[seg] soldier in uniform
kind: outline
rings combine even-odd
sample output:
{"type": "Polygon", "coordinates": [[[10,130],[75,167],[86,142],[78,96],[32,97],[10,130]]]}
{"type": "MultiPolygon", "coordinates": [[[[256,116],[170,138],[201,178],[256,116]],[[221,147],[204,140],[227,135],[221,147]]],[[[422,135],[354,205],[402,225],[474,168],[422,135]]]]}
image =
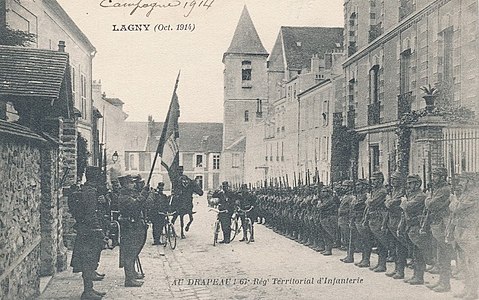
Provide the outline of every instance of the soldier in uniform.
{"type": "Polygon", "coordinates": [[[413,244],[414,274],[412,278],[406,280],[404,281],[412,285],[420,285],[424,283],[424,274],[426,266],[426,261],[425,256],[430,246],[430,234],[422,234],[420,231],[422,222],[424,207],[424,203],[426,196],[421,189],[422,179],[417,175],[408,175],[406,182],[406,198],[403,198],[400,206],[404,212],[402,222],[405,226],[403,229],[401,225],[398,226],[398,231],[397,236],[401,235],[401,230],[404,230],[413,244]]]}
{"type": "Polygon", "coordinates": [[[439,270],[439,282],[427,286],[436,292],[446,292],[450,290],[451,264],[453,250],[451,245],[446,243],[445,238],[447,224],[449,216],[449,208],[451,191],[446,180],[447,176],[447,170],[444,168],[437,168],[433,170],[432,175],[433,191],[429,194],[425,200],[425,203],[428,215],[428,219],[433,237],[436,241],[437,249],[437,263],[439,270]]]}
{"type": "Polygon", "coordinates": [[[104,278],[98,275],[95,270],[98,267],[99,257],[104,245],[104,240],[105,236],[102,229],[101,217],[98,211],[98,199],[97,182],[100,178],[100,168],[90,166],[86,168],[86,181],[77,195],[77,202],[72,207],[76,223],[74,227],[77,233],[74,246],[71,263],[74,273],[81,272],[84,286],[84,290],[81,296],[82,300],[90,300],[101,299],[106,293],[93,290],[93,282],[104,278]]]}
{"type": "MultiPolygon", "coordinates": [[[[254,223],[257,217],[256,212],[256,203],[255,196],[250,193],[246,184],[242,184],[239,193],[239,206],[241,210],[249,211],[246,213],[250,219],[252,224],[250,242],[254,242],[254,223]]],[[[245,214],[241,213],[240,217],[242,224],[243,234],[243,238],[238,241],[242,242],[245,241],[247,237],[246,236],[246,229],[245,214]]]]}
{"type": "Polygon", "coordinates": [[[168,213],[169,207],[169,201],[168,196],[164,194],[163,190],[164,188],[164,182],[159,182],[155,191],[151,193],[148,197],[148,214],[149,218],[152,223],[152,227],[153,245],[160,245],[160,237],[162,230],[166,223],[166,218],[164,214],[168,213]]]}
{"type": "Polygon", "coordinates": [[[144,245],[144,234],[147,227],[141,211],[145,209],[146,198],[135,189],[135,180],[129,175],[119,177],[122,188],[119,201],[121,233],[120,256],[120,268],[123,267],[125,274],[125,287],[140,287],[144,282],[136,280],[144,277],[135,271],[135,263],[144,245]]]}
{"type": "Polygon", "coordinates": [[[384,180],[384,176],[382,172],[374,172],[371,177],[372,186],[372,190],[370,195],[366,201],[366,218],[369,228],[378,242],[378,264],[370,269],[375,272],[386,272],[386,267],[388,251],[388,244],[387,231],[384,230],[383,224],[386,213],[385,201],[387,195],[387,191],[383,184],[384,180]]]}
{"type": "Polygon", "coordinates": [[[352,209],[352,205],[355,199],[354,192],[354,182],[351,180],[344,180],[342,184],[343,189],[344,193],[340,200],[340,205],[338,211],[338,225],[340,229],[342,242],[346,247],[347,252],[347,256],[339,260],[346,263],[350,263],[354,262],[354,258],[355,236],[357,236],[351,216],[352,216],[351,209],[352,209]]]}
{"type": "Polygon", "coordinates": [[[322,254],[326,256],[332,255],[332,251],[333,245],[336,239],[337,233],[337,227],[338,221],[337,217],[338,203],[337,203],[332,190],[329,186],[325,186],[321,189],[319,209],[320,213],[320,222],[323,229],[323,238],[325,249],[322,254]]]}
{"type": "Polygon", "coordinates": [[[461,192],[458,198],[458,203],[449,207],[453,209],[451,222],[448,231],[449,235],[453,236],[456,243],[462,254],[464,263],[465,282],[464,290],[459,294],[453,296],[465,299],[478,299],[479,275],[479,258],[477,254],[479,247],[479,203],[478,199],[479,191],[479,178],[478,174],[470,173],[460,174],[460,179],[461,192]]]}
{"type": "Polygon", "coordinates": [[[391,194],[386,197],[385,205],[387,209],[387,217],[385,220],[385,225],[389,231],[389,235],[393,237],[392,242],[395,261],[395,267],[394,271],[386,274],[386,275],[395,279],[404,279],[404,269],[405,269],[408,251],[407,245],[408,241],[405,235],[398,235],[398,228],[402,215],[402,210],[400,206],[402,197],[405,197],[405,190],[402,177],[400,173],[396,171],[391,176],[391,184],[392,190],[391,194]]]}
{"type": "MultiPolygon", "coordinates": [[[[350,205],[351,207],[351,225],[355,227],[358,235],[359,245],[360,250],[361,248],[362,257],[361,261],[354,264],[361,268],[370,267],[370,259],[372,247],[372,234],[369,228],[364,219],[365,218],[366,208],[367,192],[369,189],[369,185],[368,181],[364,179],[360,179],[356,184],[356,194],[353,200],[350,205]]],[[[350,245],[353,245],[352,241],[350,245]]],[[[349,251],[353,251],[351,248],[349,251]]]]}
{"type": "Polygon", "coordinates": [[[228,181],[224,181],[222,184],[222,190],[213,192],[213,197],[219,199],[218,208],[221,211],[226,211],[219,214],[219,218],[223,234],[223,240],[218,243],[230,244],[231,224],[231,219],[234,209],[234,200],[235,198],[233,192],[230,190],[228,181]]]}

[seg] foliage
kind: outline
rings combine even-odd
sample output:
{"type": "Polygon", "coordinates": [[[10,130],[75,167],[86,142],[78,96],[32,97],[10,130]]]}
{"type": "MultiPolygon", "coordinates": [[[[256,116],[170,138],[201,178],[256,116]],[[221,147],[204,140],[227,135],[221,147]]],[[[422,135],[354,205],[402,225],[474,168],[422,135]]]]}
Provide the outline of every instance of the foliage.
{"type": "Polygon", "coordinates": [[[88,158],[90,154],[88,150],[88,143],[86,139],[79,133],[78,132],[77,139],[77,177],[80,181],[83,177],[83,175],[87,166],[88,158]]]}
{"type": "Polygon", "coordinates": [[[36,35],[31,33],[26,32],[21,30],[16,30],[12,29],[7,26],[0,26],[0,45],[15,46],[29,46],[29,44],[35,42],[36,38],[36,35]]]}
{"type": "Polygon", "coordinates": [[[431,86],[431,84],[428,84],[428,86],[424,86],[420,87],[420,88],[426,95],[431,96],[435,95],[438,91],[438,89],[434,87],[431,86]]]}

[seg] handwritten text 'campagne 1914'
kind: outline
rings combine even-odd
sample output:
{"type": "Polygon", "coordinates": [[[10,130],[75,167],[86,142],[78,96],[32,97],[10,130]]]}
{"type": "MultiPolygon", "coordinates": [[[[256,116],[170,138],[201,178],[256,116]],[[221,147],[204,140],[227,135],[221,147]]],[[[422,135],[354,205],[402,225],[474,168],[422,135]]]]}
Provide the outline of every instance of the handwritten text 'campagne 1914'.
{"type": "Polygon", "coordinates": [[[145,15],[149,17],[155,8],[180,8],[186,11],[183,17],[189,17],[195,8],[204,8],[207,10],[212,6],[215,0],[200,0],[202,1],[191,0],[187,1],[177,0],[150,2],[143,2],[143,0],[134,1],[130,2],[126,1],[125,2],[119,1],[105,0],[100,1],[100,6],[104,8],[127,8],[131,9],[130,14],[131,15],[135,14],[138,11],[143,9],[147,11],[145,15]]]}

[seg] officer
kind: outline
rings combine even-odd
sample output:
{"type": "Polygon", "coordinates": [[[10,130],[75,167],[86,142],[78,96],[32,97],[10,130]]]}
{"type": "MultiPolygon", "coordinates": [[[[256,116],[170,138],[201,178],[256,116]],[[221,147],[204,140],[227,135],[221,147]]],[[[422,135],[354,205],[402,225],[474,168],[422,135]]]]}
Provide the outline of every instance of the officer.
{"type": "MultiPolygon", "coordinates": [[[[413,267],[414,271],[413,277],[404,281],[412,285],[420,285],[424,283],[424,274],[426,266],[426,261],[425,256],[430,246],[430,235],[420,233],[426,195],[421,189],[422,181],[419,175],[408,175],[406,182],[406,198],[401,199],[401,207],[404,213],[405,231],[407,234],[413,245],[413,255],[414,263],[413,267]]],[[[397,235],[400,236],[401,226],[399,226],[397,235]]]]}
{"type": "Polygon", "coordinates": [[[215,191],[212,196],[219,199],[218,208],[221,211],[226,211],[219,214],[219,218],[223,234],[223,240],[218,243],[230,244],[231,224],[231,219],[234,209],[234,193],[230,190],[228,181],[224,181],[222,184],[222,187],[220,191],[215,191]]]}
{"type": "Polygon", "coordinates": [[[135,263],[138,259],[138,256],[144,245],[144,234],[147,227],[142,215],[142,212],[145,207],[145,197],[140,194],[135,188],[135,180],[129,175],[119,177],[122,188],[119,200],[120,217],[121,223],[120,266],[124,268],[125,276],[125,287],[141,287],[144,282],[136,280],[144,277],[135,271],[135,263]]]}
{"type": "Polygon", "coordinates": [[[445,239],[446,235],[446,227],[449,216],[449,208],[451,191],[446,180],[447,176],[447,169],[441,167],[433,170],[432,175],[432,185],[433,191],[429,194],[425,200],[425,204],[428,215],[428,221],[433,236],[436,242],[437,248],[437,263],[439,270],[439,281],[434,284],[426,285],[435,292],[446,292],[450,290],[451,262],[453,250],[451,245],[446,243],[445,239]]]}
{"type": "Polygon", "coordinates": [[[338,218],[337,220],[337,215],[338,205],[334,197],[332,189],[328,186],[325,186],[321,189],[320,198],[319,210],[320,214],[320,224],[323,229],[323,237],[325,249],[322,253],[323,255],[328,256],[332,255],[332,250],[335,239],[336,241],[338,218]]]}
{"type": "Polygon", "coordinates": [[[454,237],[455,242],[462,252],[464,260],[465,285],[463,291],[459,294],[453,296],[465,299],[478,299],[479,275],[479,259],[477,253],[479,246],[479,238],[477,234],[479,231],[479,203],[478,199],[479,191],[479,187],[478,182],[479,178],[478,174],[472,173],[465,173],[459,176],[459,181],[461,188],[461,193],[458,198],[458,203],[453,207],[451,223],[449,230],[454,237]]]}
{"type": "Polygon", "coordinates": [[[402,210],[400,206],[402,197],[405,197],[405,188],[401,174],[397,170],[390,176],[390,182],[392,190],[391,194],[386,197],[385,205],[387,209],[387,217],[384,221],[385,225],[389,231],[389,236],[392,237],[393,252],[395,252],[395,267],[394,271],[386,274],[386,275],[395,279],[404,279],[404,269],[405,269],[408,251],[407,246],[408,241],[405,235],[398,235],[398,228],[402,215],[402,210]]]}
{"type": "Polygon", "coordinates": [[[372,174],[371,179],[372,188],[371,193],[366,202],[366,221],[369,228],[378,242],[378,264],[370,269],[375,272],[385,272],[388,252],[388,246],[387,231],[384,230],[383,223],[386,212],[385,202],[387,194],[387,191],[383,184],[384,182],[384,176],[382,172],[377,171],[372,174]]]}
{"type": "Polygon", "coordinates": [[[101,217],[98,212],[98,192],[96,188],[97,182],[100,178],[100,169],[97,167],[88,166],[85,173],[87,181],[81,188],[81,191],[75,195],[76,203],[72,204],[73,212],[76,222],[74,227],[77,233],[73,250],[71,264],[74,273],[82,272],[84,290],[81,296],[82,300],[91,299],[89,300],[101,299],[106,293],[93,290],[93,281],[103,280],[103,276],[99,276],[95,271],[98,265],[101,250],[103,249],[105,236],[102,229],[101,217]]]}
{"type": "Polygon", "coordinates": [[[356,231],[354,228],[354,224],[351,219],[352,214],[351,211],[352,205],[355,199],[354,192],[354,182],[351,180],[344,180],[342,184],[342,189],[344,193],[340,200],[340,203],[338,211],[338,224],[341,234],[342,245],[346,246],[347,254],[345,258],[340,259],[341,261],[346,263],[350,263],[354,262],[354,255],[355,239],[352,235],[357,236],[356,231]]]}
{"type": "Polygon", "coordinates": [[[169,211],[169,201],[168,196],[164,194],[164,182],[159,182],[155,191],[151,193],[148,197],[148,208],[149,206],[148,216],[152,223],[152,227],[153,245],[160,245],[160,237],[162,230],[166,223],[166,218],[165,214],[169,211]]]}

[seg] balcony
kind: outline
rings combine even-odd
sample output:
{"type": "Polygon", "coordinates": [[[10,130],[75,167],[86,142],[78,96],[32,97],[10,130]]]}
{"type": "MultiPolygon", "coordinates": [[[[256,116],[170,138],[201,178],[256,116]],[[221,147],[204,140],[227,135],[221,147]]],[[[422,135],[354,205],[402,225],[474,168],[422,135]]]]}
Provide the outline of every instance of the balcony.
{"type": "Polygon", "coordinates": [[[355,127],[355,119],[356,113],[354,107],[351,107],[351,105],[347,113],[347,128],[352,129],[356,128],[355,127]]]}
{"type": "Polygon", "coordinates": [[[411,112],[412,95],[412,91],[410,92],[409,92],[398,95],[398,119],[400,119],[403,114],[411,112]]]}
{"type": "Polygon", "coordinates": [[[375,125],[380,124],[380,100],[369,105],[368,106],[368,125],[375,125]]]}

